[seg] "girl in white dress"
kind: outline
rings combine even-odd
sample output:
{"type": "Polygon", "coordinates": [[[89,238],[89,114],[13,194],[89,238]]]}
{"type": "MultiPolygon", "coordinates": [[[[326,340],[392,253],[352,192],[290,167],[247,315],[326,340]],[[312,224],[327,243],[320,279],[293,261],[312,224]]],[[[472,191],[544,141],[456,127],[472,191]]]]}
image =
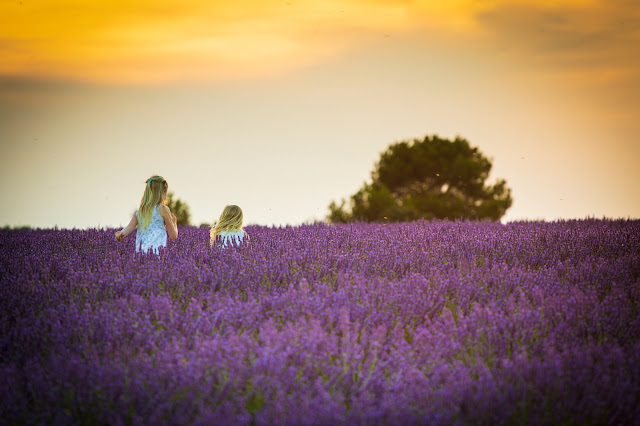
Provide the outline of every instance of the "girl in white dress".
{"type": "Polygon", "coordinates": [[[177,239],[178,234],[176,217],[165,204],[167,200],[168,183],[163,177],[155,175],[150,178],[146,181],[146,187],[139,208],[133,215],[129,224],[120,231],[116,232],[115,237],[117,241],[121,241],[137,227],[136,242],[136,252],[141,252],[145,253],[151,251],[156,254],[159,254],[159,247],[166,247],[167,241],[167,235],[173,240],[177,239]]]}
{"type": "Polygon", "coordinates": [[[216,245],[222,248],[239,245],[245,241],[248,241],[248,234],[242,229],[243,221],[243,213],[239,206],[233,205],[227,205],[224,209],[217,222],[216,222],[211,226],[210,235],[210,245],[212,246],[216,245]]]}

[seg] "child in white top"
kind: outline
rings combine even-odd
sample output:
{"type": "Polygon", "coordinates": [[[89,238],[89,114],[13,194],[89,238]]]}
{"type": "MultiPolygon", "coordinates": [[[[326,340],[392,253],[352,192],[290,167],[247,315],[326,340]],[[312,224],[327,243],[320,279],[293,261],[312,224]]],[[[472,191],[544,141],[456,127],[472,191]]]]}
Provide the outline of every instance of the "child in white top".
{"type": "Polygon", "coordinates": [[[217,222],[216,222],[211,226],[210,235],[210,245],[212,246],[217,245],[222,248],[240,245],[243,241],[248,240],[248,236],[242,227],[243,223],[243,213],[239,206],[233,205],[227,205],[224,209],[217,222]]]}
{"type": "Polygon", "coordinates": [[[167,235],[173,240],[177,239],[178,234],[176,217],[165,204],[167,200],[168,183],[163,177],[155,175],[147,180],[145,190],[139,208],[133,215],[129,224],[120,231],[116,232],[115,237],[116,241],[121,241],[137,227],[136,244],[136,251],[159,253],[158,247],[166,247],[167,241],[167,235]]]}

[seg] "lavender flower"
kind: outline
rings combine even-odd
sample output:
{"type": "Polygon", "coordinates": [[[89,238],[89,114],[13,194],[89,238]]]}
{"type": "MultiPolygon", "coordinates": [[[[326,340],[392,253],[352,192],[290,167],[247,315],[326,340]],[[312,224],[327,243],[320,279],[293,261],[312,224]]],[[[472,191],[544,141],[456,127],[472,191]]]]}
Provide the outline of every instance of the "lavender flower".
{"type": "Polygon", "coordinates": [[[306,225],[297,227],[249,227],[251,244],[222,251],[208,246],[208,230],[185,227],[159,256],[134,255],[133,240],[118,244],[112,240],[113,230],[0,230],[0,416],[6,423],[195,424],[553,424],[557,423],[632,424],[640,415],[640,220],[587,220],[552,222],[519,222],[507,224],[460,221],[421,221],[399,224],[306,225]]]}

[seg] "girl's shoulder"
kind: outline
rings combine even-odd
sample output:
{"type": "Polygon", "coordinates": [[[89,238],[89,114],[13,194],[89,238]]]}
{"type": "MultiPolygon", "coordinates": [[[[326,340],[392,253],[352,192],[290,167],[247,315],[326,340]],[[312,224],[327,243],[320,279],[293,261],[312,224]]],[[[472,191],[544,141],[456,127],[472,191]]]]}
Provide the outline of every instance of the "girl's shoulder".
{"type": "Polygon", "coordinates": [[[220,235],[233,235],[238,234],[242,232],[241,230],[230,230],[232,231],[226,230],[222,230],[224,231],[220,231],[220,235]]]}
{"type": "Polygon", "coordinates": [[[246,235],[246,232],[242,229],[238,229],[240,230],[228,231],[221,231],[219,235],[224,236],[242,236],[246,235]]]}

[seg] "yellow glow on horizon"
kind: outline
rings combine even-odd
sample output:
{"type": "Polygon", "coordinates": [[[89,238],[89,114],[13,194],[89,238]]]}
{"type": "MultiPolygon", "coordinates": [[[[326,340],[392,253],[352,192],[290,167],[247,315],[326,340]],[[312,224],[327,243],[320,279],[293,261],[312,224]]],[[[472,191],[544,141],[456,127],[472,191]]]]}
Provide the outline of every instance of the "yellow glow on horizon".
{"type": "Polygon", "coordinates": [[[535,0],[453,0],[445,2],[438,0],[399,1],[393,0],[287,0],[275,2],[259,0],[224,1],[186,0],[179,3],[162,0],[123,1],[49,0],[13,0],[0,3],[0,14],[4,21],[0,28],[0,75],[15,75],[63,78],[96,82],[145,84],[172,81],[200,81],[247,77],[274,74],[335,58],[362,44],[381,39],[389,34],[399,35],[428,30],[438,36],[472,35],[482,31],[476,19],[478,14],[505,4],[535,5],[553,8],[559,5],[597,7],[603,0],[566,0],[562,2],[535,0]]]}

